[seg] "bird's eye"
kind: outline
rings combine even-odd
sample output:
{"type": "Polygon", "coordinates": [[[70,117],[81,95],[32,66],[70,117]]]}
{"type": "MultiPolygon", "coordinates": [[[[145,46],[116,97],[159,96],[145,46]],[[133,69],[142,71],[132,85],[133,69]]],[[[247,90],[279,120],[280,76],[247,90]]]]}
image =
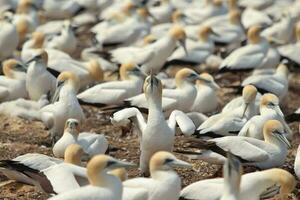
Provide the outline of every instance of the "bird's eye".
{"type": "Polygon", "coordinates": [[[57,83],[57,87],[59,87],[64,84],[64,81],[58,81],[57,83]]]}
{"type": "Polygon", "coordinates": [[[114,165],[116,162],[114,161],[108,161],[107,163],[107,167],[114,165]]]}
{"type": "Polygon", "coordinates": [[[174,161],[172,160],[174,159],[169,158],[168,157],[165,161],[165,164],[167,164],[174,161]]]}
{"type": "Polygon", "coordinates": [[[274,107],[276,105],[274,103],[270,102],[268,104],[269,107],[274,107]]]}

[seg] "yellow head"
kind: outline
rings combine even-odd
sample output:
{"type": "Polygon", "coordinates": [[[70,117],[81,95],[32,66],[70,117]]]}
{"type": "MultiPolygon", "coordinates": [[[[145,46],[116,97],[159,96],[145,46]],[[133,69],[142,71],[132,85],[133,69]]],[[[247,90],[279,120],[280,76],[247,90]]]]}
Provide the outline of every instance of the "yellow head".
{"type": "Polygon", "coordinates": [[[296,28],[296,33],[297,41],[300,42],[300,26],[299,24],[296,28]]]}
{"type": "Polygon", "coordinates": [[[147,45],[152,43],[158,40],[157,39],[154,35],[153,35],[152,34],[145,36],[143,39],[144,45],[147,45]]]}
{"type": "Polygon", "coordinates": [[[270,143],[281,144],[285,144],[289,149],[291,146],[285,135],[286,135],[284,128],[281,122],[277,120],[268,120],[264,125],[263,129],[263,133],[265,141],[270,143]]]}
{"type": "Polygon", "coordinates": [[[213,3],[214,5],[219,7],[223,5],[223,0],[213,0],[213,3]]]}
{"type": "Polygon", "coordinates": [[[200,79],[199,75],[194,71],[192,69],[186,68],[184,68],[180,70],[176,73],[175,78],[176,86],[179,87],[184,86],[182,85],[186,82],[189,82],[194,83],[195,81],[200,79]]]}
{"type": "Polygon", "coordinates": [[[129,15],[136,9],[136,5],[132,4],[134,3],[130,1],[128,2],[123,6],[122,10],[125,15],[129,15]]]}
{"type": "Polygon", "coordinates": [[[41,49],[39,49],[35,51],[35,54],[33,58],[29,61],[27,62],[35,61],[39,63],[43,63],[43,65],[41,66],[47,67],[48,59],[48,54],[45,50],[41,49]]]}
{"type": "Polygon", "coordinates": [[[250,27],[247,33],[247,37],[250,44],[256,44],[260,42],[261,40],[260,34],[261,30],[261,27],[257,26],[254,26],[250,27]]]}
{"type": "Polygon", "coordinates": [[[64,161],[67,163],[73,164],[75,165],[79,165],[80,167],[81,163],[81,157],[83,156],[84,152],[80,145],[76,144],[72,144],[68,146],[65,151],[64,156],[64,161]]]}
{"type": "Polygon", "coordinates": [[[42,48],[43,46],[44,41],[45,37],[44,33],[40,32],[33,32],[32,34],[32,38],[34,42],[34,43],[33,47],[37,49],[42,48]]]}
{"type": "Polygon", "coordinates": [[[23,42],[26,36],[26,35],[29,31],[29,25],[28,21],[24,18],[21,18],[17,21],[16,28],[17,31],[19,36],[19,41],[22,42],[23,42]]]}
{"type": "Polygon", "coordinates": [[[119,178],[122,182],[128,179],[128,177],[127,172],[125,168],[117,168],[119,169],[115,169],[109,172],[109,174],[111,174],[119,178]]]}
{"type": "Polygon", "coordinates": [[[220,89],[219,85],[215,82],[213,77],[210,74],[206,73],[201,73],[199,77],[200,77],[199,81],[198,79],[196,83],[198,86],[205,85],[209,86],[217,90],[218,89],[220,89]]]}
{"type": "Polygon", "coordinates": [[[189,168],[193,166],[188,163],[178,159],[172,154],[170,152],[160,151],[161,152],[157,152],[151,157],[150,162],[150,172],[152,177],[156,171],[165,171],[172,170],[173,167],[180,167],[189,168]]]}
{"type": "Polygon", "coordinates": [[[14,71],[26,72],[25,67],[22,66],[17,60],[13,59],[10,59],[3,62],[3,72],[5,76],[13,79],[14,77],[15,79],[14,75],[14,71]]]}
{"type": "Polygon", "coordinates": [[[32,0],[20,0],[18,5],[17,12],[18,13],[26,13],[28,12],[30,8],[34,6],[34,4],[32,0]]]}
{"type": "Polygon", "coordinates": [[[261,97],[260,106],[263,107],[278,106],[279,104],[279,100],[277,96],[273,94],[269,93],[268,93],[266,94],[265,94],[261,97]]]}
{"type": "Polygon", "coordinates": [[[175,10],[172,14],[172,22],[175,23],[180,21],[180,19],[182,19],[184,15],[180,10],[175,10]]]}
{"type": "Polygon", "coordinates": [[[181,40],[185,40],[186,38],[186,34],[184,30],[181,26],[177,25],[173,26],[169,31],[169,35],[175,40],[179,41],[181,40]]]}
{"type": "Polygon", "coordinates": [[[104,74],[102,69],[99,63],[96,59],[91,59],[88,63],[87,68],[91,77],[92,77],[94,81],[102,81],[104,77],[104,74]]]}
{"type": "Polygon", "coordinates": [[[241,18],[241,14],[240,11],[236,10],[232,10],[231,12],[230,10],[229,17],[229,21],[233,24],[240,24],[241,20],[240,22],[241,18]]]}
{"type": "Polygon", "coordinates": [[[65,71],[61,73],[57,78],[58,85],[59,84],[68,84],[73,86],[76,91],[79,87],[79,80],[77,76],[72,72],[65,71]]]}
{"type": "Polygon", "coordinates": [[[120,76],[121,80],[130,80],[132,76],[142,76],[142,72],[140,70],[137,65],[131,62],[127,62],[129,63],[125,63],[121,65],[120,70],[120,76]]]}
{"type": "Polygon", "coordinates": [[[287,195],[292,192],[295,188],[297,183],[295,178],[292,174],[285,170],[278,168],[274,168],[272,169],[266,170],[261,173],[264,173],[272,180],[276,183],[280,185],[280,191],[279,195],[280,199],[285,200],[289,199],[287,195]]]}
{"type": "Polygon", "coordinates": [[[144,7],[142,8],[137,9],[137,14],[143,18],[149,18],[147,17],[151,16],[151,14],[147,8],[144,7]]]}
{"type": "Polygon", "coordinates": [[[80,128],[79,121],[77,119],[73,119],[71,118],[67,120],[65,124],[65,131],[63,132],[69,132],[69,133],[78,135],[80,132],[80,128]]]}
{"type": "Polygon", "coordinates": [[[209,37],[210,34],[214,32],[213,31],[211,27],[207,26],[202,26],[200,27],[199,36],[200,40],[205,41],[207,41],[209,37]]]}
{"type": "Polygon", "coordinates": [[[243,92],[242,95],[245,102],[245,103],[249,103],[255,100],[257,92],[257,90],[255,86],[251,85],[247,85],[243,88],[243,92]]]}
{"type": "Polygon", "coordinates": [[[87,167],[87,173],[89,181],[91,185],[96,186],[105,187],[106,185],[106,183],[104,179],[103,181],[103,176],[102,174],[104,170],[109,170],[119,168],[125,167],[124,168],[134,167],[135,165],[131,163],[126,162],[117,160],[109,156],[105,155],[98,155],[96,156],[95,156],[88,162],[87,167]]]}

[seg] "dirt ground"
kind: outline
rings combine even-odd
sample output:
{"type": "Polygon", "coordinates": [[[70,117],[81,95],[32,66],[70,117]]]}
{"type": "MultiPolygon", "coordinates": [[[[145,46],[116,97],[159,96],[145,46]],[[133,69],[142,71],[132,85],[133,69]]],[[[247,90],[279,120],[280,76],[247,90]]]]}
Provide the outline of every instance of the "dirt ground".
{"type": "MultiPolygon", "coordinates": [[[[6,116],[0,115],[0,159],[11,159],[19,155],[31,152],[35,152],[52,155],[48,134],[41,122],[33,121],[29,121],[17,118],[11,118],[6,116]]],[[[117,127],[112,126],[109,121],[109,116],[103,116],[99,109],[91,107],[84,107],[84,111],[88,120],[81,127],[82,130],[105,134],[111,145],[112,149],[109,155],[122,159],[138,163],[139,155],[139,145],[136,134],[128,133],[123,137],[121,137],[121,129],[117,127]]],[[[35,187],[9,181],[5,177],[0,174],[0,199],[10,200],[15,199],[21,200],[38,199],[40,200],[47,199],[48,195],[41,192],[35,187]]],[[[199,180],[221,176],[220,166],[209,164],[198,160],[191,162],[195,165],[193,170],[182,170],[178,171],[182,180],[183,187],[184,186],[199,180]]],[[[300,106],[300,92],[300,74],[292,74],[290,80],[290,90],[287,98],[282,106],[283,113],[290,113],[300,106]]],[[[295,134],[292,144],[293,148],[290,150],[289,155],[283,168],[293,173],[293,162],[300,139],[298,132],[298,123],[294,123],[290,125],[295,134]]],[[[223,88],[220,92],[220,108],[227,102],[234,97],[232,90],[223,88]]],[[[230,83],[237,83],[237,75],[229,74],[218,80],[218,82],[221,86],[230,83]]],[[[297,189],[290,195],[290,199],[300,199],[300,182],[298,182],[297,189]]],[[[183,136],[177,135],[176,140],[175,149],[181,148],[184,144],[182,140],[183,136]]],[[[135,177],[139,175],[139,170],[129,170],[129,177],[135,177]]],[[[247,173],[256,170],[247,167],[244,171],[247,173]]],[[[180,155],[182,159],[188,160],[180,155]]]]}

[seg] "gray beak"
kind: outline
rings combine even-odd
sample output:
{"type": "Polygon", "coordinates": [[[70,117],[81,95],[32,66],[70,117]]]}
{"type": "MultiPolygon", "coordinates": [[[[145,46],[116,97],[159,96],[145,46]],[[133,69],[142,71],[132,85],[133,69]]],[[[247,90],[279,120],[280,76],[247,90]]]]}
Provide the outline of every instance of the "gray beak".
{"type": "Polygon", "coordinates": [[[123,161],[117,160],[116,159],[115,164],[113,164],[112,168],[116,169],[117,168],[124,168],[128,169],[129,168],[133,168],[137,167],[137,165],[133,163],[123,161]]]}
{"type": "Polygon", "coordinates": [[[26,62],[25,64],[27,65],[36,60],[38,58],[36,56],[32,58],[27,61],[26,62]]]}
{"type": "Polygon", "coordinates": [[[134,73],[137,73],[135,74],[140,75],[144,77],[144,78],[148,76],[147,74],[143,72],[139,66],[137,65],[134,69],[134,73]]]}
{"type": "Polygon", "coordinates": [[[244,118],[246,112],[249,105],[249,103],[247,103],[246,102],[245,107],[243,111],[242,118],[244,118]]]}
{"type": "Polygon", "coordinates": [[[278,104],[277,106],[276,104],[275,109],[276,113],[279,114],[284,120],[284,115],[281,110],[278,104]]]}
{"type": "Polygon", "coordinates": [[[174,167],[188,168],[192,168],[192,165],[191,164],[181,160],[177,159],[173,161],[169,164],[174,167]]]}
{"type": "Polygon", "coordinates": [[[51,100],[50,103],[52,104],[56,102],[57,100],[58,102],[60,91],[64,84],[63,83],[65,82],[58,82],[57,85],[54,95],[53,95],[51,100]]]}
{"type": "Polygon", "coordinates": [[[27,66],[20,64],[19,63],[16,67],[18,71],[25,72],[27,72],[28,69],[27,66]]]}
{"type": "Polygon", "coordinates": [[[181,46],[182,46],[184,50],[186,55],[188,55],[188,52],[186,46],[186,40],[184,39],[183,39],[179,40],[180,47],[181,46]]]}
{"type": "Polygon", "coordinates": [[[291,148],[292,147],[290,143],[285,136],[287,134],[285,133],[275,132],[273,133],[276,138],[282,142],[287,145],[288,148],[291,148]]]}

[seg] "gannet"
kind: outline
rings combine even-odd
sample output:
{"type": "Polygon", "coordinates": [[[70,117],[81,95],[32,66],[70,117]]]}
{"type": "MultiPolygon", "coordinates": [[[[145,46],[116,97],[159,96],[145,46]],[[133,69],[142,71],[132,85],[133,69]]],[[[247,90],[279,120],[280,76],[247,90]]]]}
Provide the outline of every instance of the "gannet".
{"type": "Polygon", "coordinates": [[[124,187],[141,188],[148,190],[148,200],[156,200],[160,199],[169,200],[179,199],[179,195],[181,188],[181,181],[178,175],[173,169],[173,167],[180,167],[187,168],[192,166],[188,163],[178,159],[175,156],[168,152],[158,152],[153,155],[150,161],[150,170],[151,178],[134,178],[123,182],[124,187]]]}
{"type": "Polygon", "coordinates": [[[158,24],[170,22],[171,21],[172,13],[175,8],[174,7],[170,1],[171,0],[161,0],[160,3],[162,3],[158,6],[152,7],[149,8],[149,11],[154,18],[153,20],[154,24],[158,24]]]}
{"type": "Polygon", "coordinates": [[[250,2],[246,0],[242,0],[239,2],[240,6],[250,8],[254,8],[260,10],[262,10],[267,7],[275,3],[274,1],[270,0],[254,0],[250,2]]]}
{"type": "Polygon", "coordinates": [[[100,19],[103,19],[103,21],[101,21],[92,27],[91,30],[92,33],[98,33],[105,32],[106,29],[111,27],[117,24],[119,24],[126,21],[130,16],[131,18],[136,11],[137,7],[132,1],[125,1],[124,4],[121,5],[116,7],[116,3],[101,12],[99,16],[100,19]]]}
{"type": "Polygon", "coordinates": [[[26,77],[26,72],[27,70],[25,66],[24,66],[19,62],[13,59],[10,59],[3,62],[3,70],[4,76],[0,76],[0,102],[8,101],[13,100],[20,98],[26,98],[28,95],[26,91],[25,83],[26,77]]]}
{"type": "Polygon", "coordinates": [[[137,126],[141,134],[140,137],[140,147],[141,151],[140,160],[140,167],[143,174],[148,175],[149,171],[149,162],[152,155],[159,151],[167,151],[171,152],[173,148],[176,124],[178,124],[183,133],[191,135],[190,134],[194,132],[195,127],[192,121],[182,112],[175,110],[171,113],[168,121],[166,121],[164,115],[162,111],[162,86],[160,81],[155,76],[151,75],[146,78],[144,85],[144,90],[146,98],[148,103],[149,111],[147,122],[145,120],[143,116],[140,111],[136,108],[128,108],[117,112],[113,114],[112,122],[115,124],[119,123],[134,117],[137,126]]]}
{"type": "Polygon", "coordinates": [[[54,76],[49,72],[47,70],[48,54],[44,50],[41,50],[37,51],[34,57],[29,61],[28,62],[30,63],[27,71],[26,78],[26,89],[31,100],[39,100],[42,95],[44,94],[48,94],[53,95],[56,87],[56,80],[54,76]]]}
{"type": "Polygon", "coordinates": [[[220,88],[211,75],[207,73],[203,73],[199,76],[205,80],[197,80],[196,83],[197,91],[197,95],[194,101],[193,105],[190,110],[194,112],[205,113],[207,113],[215,111],[218,106],[219,102],[218,103],[219,98],[217,96],[217,92],[220,88]]]}
{"type": "Polygon", "coordinates": [[[96,85],[88,89],[77,95],[78,99],[82,102],[90,104],[100,104],[111,105],[122,104],[124,100],[133,96],[140,94],[142,91],[142,86],[144,75],[136,65],[132,63],[124,63],[120,68],[120,75],[121,81],[113,81],[96,85]]]}
{"type": "Polygon", "coordinates": [[[39,101],[34,101],[26,99],[20,98],[19,98],[15,100],[4,102],[0,104],[0,113],[12,117],[19,117],[28,120],[41,120],[40,111],[41,108],[48,104],[49,104],[49,100],[47,99],[47,95],[42,95],[39,101]]]}
{"type": "Polygon", "coordinates": [[[247,33],[248,41],[248,45],[239,48],[233,51],[229,56],[224,59],[220,67],[219,68],[220,72],[234,71],[249,70],[254,68],[258,68],[262,64],[264,59],[267,54],[269,48],[269,44],[267,40],[261,37],[260,34],[261,28],[258,26],[254,26],[250,28],[249,29],[247,33]]]}
{"type": "Polygon", "coordinates": [[[223,166],[223,174],[224,178],[218,178],[202,180],[191,184],[186,187],[181,191],[180,196],[180,200],[198,200],[202,199],[217,200],[217,199],[224,200],[239,200],[243,194],[240,187],[241,183],[241,178],[243,169],[241,164],[239,160],[235,157],[229,153],[227,153],[227,159],[223,166]],[[215,188],[219,191],[212,192],[215,188]]]}
{"type": "Polygon", "coordinates": [[[229,112],[224,112],[217,114],[211,116],[198,127],[196,135],[200,136],[217,137],[228,135],[236,134],[240,131],[247,121],[249,119],[256,113],[255,108],[255,100],[257,92],[256,88],[250,85],[243,88],[243,104],[233,110],[227,111],[229,112]]]}
{"type": "Polygon", "coordinates": [[[300,60],[298,56],[300,52],[300,26],[299,24],[296,28],[296,34],[297,42],[281,46],[278,47],[278,52],[279,50],[280,55],[298,64],[300,64],[300,60]]]}
{"type": "Polygon", "coordinates": [[[119,48],[111,52],[113,59],[114,60],[119,63],[122,63],[130,61],[140,65],[142,70],[146,73],[152,72],[154,73],[158,73],[165,63],[167,59],[172,53],[176,47],[178,41],[184,48],[185,44],[186,35],[183,28],[177,25],[175,25],[169,30],[168,34],[163,37],[155,42],[143,48],[137,47],[127,47],[119,48]]]}
{"type": "Polygon", "coordinates": [[[134,16],[128,19],[124,22],[107,28],[101,32],[98,33],[96,37],[99,42],[103,47],[104,48],[110,48],[114,47],[127,46],[132,44],[150,32],[150,24],[148,20],[149,15],[149,11],[145,8],[139,8],[134,16]]]}
{"type": "Polygon", "coordinates": [[[223,186],[224,188],[222,196],[219,200],[239,200],[241,195],[240,194],[240,187],[242,171],[242,167],[240,162],[239,161],[239,160],[229,153],[227,155],[227,159],[224,164],[223,169],[224,182],[223,186]]]}
{"type": "Polygon", "coordinates": [[[65,21],[61,31],[59,35],[56,36],[56,35],[46,41],[44,45],[45,48],[51,48],[60,50],[69,54],[70,55],[72,55],[76,49],[77,45],[77,39],[74,34],[73,27],[70,21],[65,21]]]}
{"type": "MultiPolygon", "coordinates": [[[[166,116],[169,116],[172,111],[176,109],[185,112],[189,112],[192,105],[197,95],[197,90],[194,84],[196,80],[201,80],[205,82],[211,82],[205,77],[199,76],[194,70],[187,68],[183,68],[177,72],[175,76],[175,80],[176,88],[174,89],[163,89],[162,94],[162,107],[164,112],[166,116]]],[[[129,98],[125,100],[125,105],[128,104],[132,106],[136,106],[140,108],[148,108],[147,100],[143,93],[136,96],[129,98]]]]}
{"type": "MultiPolygon", "coordinates": [[[[175,24],[177,25],[184,26],[185,31],[187,35],[188,38],[189,36],[191,31],[188,29],[186,28],[190,26],[187,26],[187,24],[189,24],[193,23],[190,19],[179,10],[175,10],[172,14],[172,18],[171,22],[158,24],[152,26],[151,29],[150,35],[151,35],[158,39],[164,37],[168,32],[175,24]],[[187,31],[189,32],[186,32],[187,31]]],[[[196,28],[193,25],[192,35],[195,37],[192,39],[197,39],[198,33],[197,35],[199,28],[199,24],[196,28]],[[198,30],[193,30],[196,29],[198,30]]]]}
{"type": "Polygon", "coordinates": [[[64,200],[68,199],[77,200],[87,199],[108,200],[122,200],[122,194],[123,190],[121,181],[116,177],[107,173],[107,170],[123,167],[127,168],[133,166],[133,164],[126,162],[117,160],[109,156],[103,155],[99,155],[94,157],[87,163],[87,174],[90,185],[86,186],[66,192],[51,198],[51,200],[64,200]]]}
{"type": "Polygon", "coordinates": [[[81,162],[80,159],[84,152],[79,145],[73,144],[68,147],[65,153],[65,161],[59,160],[45,155],[35,154],[26,154],[15,159],[11,160],[4,160],[0,161],[0,169],[8,178],[32,185],[34,185],[46,193],[57,194],[72,190],[88,184],[88,181],[86,177],[86,172],[85,168],[75,165],[80,165],[81,162]]]}
{"type": "Polygon", "coordinates": [[[43,48],[44,41],[45,39],[45,35],[41,32],[34,32],[31,34],[31,38],[24,43],[22,47],[21,56],[22,61],[26,63],[27,62],[39,51],[39,49],[43,48]]]}
{"type": "Polygon", "coordinates": [[[54,59],[48,61],[48,67],[58,72],[68,71],[72,72],[79,77],[79,88],[82,89],[86,89],[87,86],[90,86],[100,82],[101,81],[103,81],[104,75],[103,71],[99,62],[95,59],[91,59],[85,62],[80,62],[71,58],[52,58],[54,59]]]}
{"type": "Polygon", "coordinates": [[[13,23],[17,26],[17,30],[19,34],[19,43],[22,44],[25,39],[26,34],[29,33],[33,32],[38,25],[39,25],[40,21],[37,8],[33,1],[31,0],[21,0],[18,2],[18,6],[16,12],[14,16],[13,23]]]}
{"type": "Polygon", "coordinates": [[[250,84],[255,86],[259,92],[263,94],[266,93],[272,93],[276,95],[281,100],[287,95],[288,89],[288,79],[289,71],[286,65],[282,63],[277,67],[276,73],[272,74],[260,74],[262,75],[255,74],[246,78],[242,83],[241,85],[243,86],[248,85],[250,84]]]}
{"type": "MultiPolygon", "coordinates": [[[[243,96],[240,96],[233,99],[225,105],[224,106],[222,110],[222,112],[227,113],[225,112],[230,112],[236,108],[242,106],[244,101],[243,98],[243,96]]],[[[259,114],[259,112],[260,100],[262,95],[258,92],[256,95],[255,101],[254,103],[254,107],[251,114],[251,117],[255,115],[259,114]]]]}
{"type": "Polygon", "coordinates": [[[224,16],[218,16],[204,22],[205,25],[211,26],[215,34],[211,35],[212,40],[216,43],[216,45],[222,46],[226,45],[226,49],[228,53],[229,52],[235,49],[241,45],[241,42],[245,40],[246,36],[244,32],[244,30],[241,24],[241,14],[238,10],[233,10],[228,13],[228,15],[224,20],[224,16]]]}
{"type": "MultiPolygon", "coordinates": [[[[279,193],[280,197],[284,199],[288,194],[294,190],[296,183],[296,181],[292,174],[282,169],[276,168],[266,170],[254,172],[242,175],[240,182],[240,192],[239,199],[259,200],[264,197],[270,198],[279,193]],[[271,193],[273,189],[275,192],[271,193]],[[279,190],[278,185],[280,188],[279,190]]],[[[184,200],[205,200],[209,199],[212,200],[216,200],[220,199],[225,189],[224,182],[226,181],[222,178],[215,178],[213,179],[209,179],[203,180],[193,183],[185,188],[181,191],[180,198],[184,200]]],[[[233,167],[232,171],[232,175],[236,177],[236,172],[233,167]]]]}
{"type": "Polygon", "coordinates": [[[205,75],[200,76],[194,71],[188,68],[183,68],[176,73],[175,78],[176,88],[174,89],[163,89],[163,94],[162,92],[163,97],[170,98],[176,100],[176,102],[173,106],[169,108],[169,112],[175,109],[180,110],[184,112],[187,112],[192,111],[191,108],[192,107],[196,97],[197,97],[197,90],[194,83],[198,80],[213,84],[212,80],[211,80],[205,75]]]}
{"type": "Polygon", "coordinates": [[[288,150],[291,146],[289,142],[286,137],[286,133],[284,132],[284,128],[280,121],[274,120],[268,120],[264,125],[263,131],[264,141],[254,138],[247,137],[241,136],[227,136],[219,138],[211,139],[207,141],[200,139],[190,139],[191,143],[191,147],[199,148],[203,150],[196,154],[196,158],[201,159],[210,163],[220,164],[224,162],[226,155],[226,151],[230,152],[241,159],[246,165],[250,165],[255,166],[261,169],[266,169],[274,167],[279,167],[283,165],[287,156],[288,150]]]}
{"type": "Polygon", "coordinates": [[[279,100],[275,95],[268,93],[261,97],[260,106],[260,115],[256,115],[251,118],[243,127],[240,131],[238,135],[243,136],[251,137],[259,139],[263,139],[263,135],[261,134],[263,131],[263,127],[266,121],[271,120],[271,119],[278,120],[282,123],[285,128],[286,132],[290,135],[292,133],[290,129],[284,120],[284,116],[279,106],[279,100]]]}
{"type": "Polygon", "coordinates": [[[262,11],[257,10],[253,8],[246,8],[242,14],[242,16],[241,20],[243,25],[245,29],[249,29],[250,27],[259,25],[264,26],[269,26],[273,23],[272,19],[268,16],[268,14],[262,11]]]}
{"type": "Polygon", "coordinates": [[[16,49],[18,45],[19,39],[17,28],[13,23],[12,25],[12,20],[13,14],[11,13],[6,12],[2,14],[1,13],[0,22],[1,30],[2,30],[0,34],[0,61],[2,61],[5,59],[6,59],[11,56],[16,49]]]}
{"type": "Polygon", "coordinates": [[[103,58],[99,55],[97,53],[101,51],[101,47],[97,44],[90,47],[83,49],[81,53],[81,59],[85,61],[96,60],[101,67],[102,70],[106,72],[107,71],[109,71],[114,72],[118,70],[118,67],[116,63],[112,62],[109,61],[103,58]]]}
{"type": "Polygon", "coordinates": [[[194,21],[200,23],[204,22],[205,20],[215,16],[223,15],[227,13],[228,11],[226,7],[224,6],[223,1],[216,0],[214,1],[205,1],[205,3],[207,4],[200,8],[198,7],[192,7],[184,9],[183,13],[194,21]],[[202,10],[202,12],[199,12],[199,10],[202,10]]]}
{"type": "MultiPolygon", "coordinates": [[[[122,200],[143,200],[148,199],[148,191],[145,189],[141,188],[127,187],[123,186],[123,191],[122,200]]],[[[109,172],[109,174],[111,174],[117,177],[123,182],[127,180],[128,179],[128,175],[125,169],[123,168],[118,168],[120,169],[116,169],[109,172]]]]}
{"type": "Polygon", "coordinates": [[[62,135],[63,133],[65,122],[70,118],[77,119],[81,124],[85,117],[81,107],[78,102],[76,95],[79,85],[79,81],[77,76],[70,72],[62,72],[57,79],[57,87],[54,95],[53,96],[51,104],[44,107],[40,110],[42,120],[46,127],[50,129],[51,136],[54,143],[56,138],[62,135]],[[55,102],[58,98],[59,100],[55,102]]]}
{"type": "Polygon", "coordinates": [[[270,27],[265,29],[261,34],[262,36],[268,38],[276,43],[282,44],[280,45],[290,42],[291,39],[293,35],[293,31],[294,23],[289,13],[284,13],[284,14],[280,21],[276,23],[275,23],[270,27]]]}
{"type": "Polygon", "coordinates": [[[84,9],[80,4],[76,2],[76,0],[67,1],[53,0],[44,0],[43,7],[46,16],[52,19],[64,19],[69,18],[77,14],[84,9]]]}
{"type": "Polygon", "coordinates": [[[196,42],[192,40],[187,40],[186,43],[186,49],[183,48],[185,47],[180,47],[173,52],[171,56],[167,60],[169,65],[176,64],[190,64],[195,65],[200,64],[204,62],[208,56],[212,54],[215,48],[214,43],[210,36],[211,36],[213,32],[210,26],[203,26],[202,28],[201,26],[198,36],[198,41],[196,42]]]}
{"type": "Polygon", "coordinates": [[[91,133],[87,132],[80,133],[80,130],[79,121],[75,119],[69,119],[66,121],[64,133],[61,138],[57,141],[53,147],[53,152],[54,156],[59,158],[63,158],[64,156],[65,151],[70,144],[78,144],[83,148],[84,152],[91,156],[99,154],[104,154],[106,151],[108,147],[108,142],[104,135],[103,134],[99,135],[95,133],[91,133]]]}

